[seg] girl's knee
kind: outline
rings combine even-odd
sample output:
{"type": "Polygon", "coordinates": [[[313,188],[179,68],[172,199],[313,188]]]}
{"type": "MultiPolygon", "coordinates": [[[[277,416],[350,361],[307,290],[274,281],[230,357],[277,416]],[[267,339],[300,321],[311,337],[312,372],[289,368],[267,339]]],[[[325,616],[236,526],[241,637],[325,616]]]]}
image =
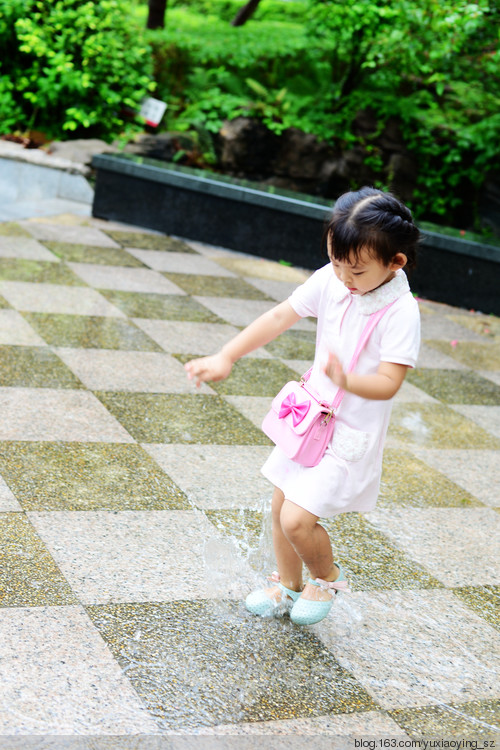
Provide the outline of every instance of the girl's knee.
{"type": "Polygon", "coordinates": [[[284,533],[291,542],[300,536],[304,533],[309,533],[317,523],[318,517],[312,514],[288,500],[284,500],[281,508],[280,519],[281,527],[284,533]]]}

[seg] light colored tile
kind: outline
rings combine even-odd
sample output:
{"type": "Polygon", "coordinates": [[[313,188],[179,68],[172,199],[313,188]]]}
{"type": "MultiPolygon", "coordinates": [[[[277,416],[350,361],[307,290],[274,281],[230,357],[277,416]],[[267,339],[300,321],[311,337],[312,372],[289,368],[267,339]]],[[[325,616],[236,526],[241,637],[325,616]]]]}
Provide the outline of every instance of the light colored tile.
{"type": "Polygon", "coordinates": [[[12,281],[0,281],[0,292],[14,308],[24,311],[114,317],[125,317],[124,313],[106,300],[97,290],[78,286],[67,286],[45,283],[18,282],[12,281]]]}
{"type": "Polygon", "coordinates": [[[234,336],[240,331],[236,327],[224,324],[200,323],[181,321],[158,320],[134,318],[132,321],[167,352],[206,355],[215,353],[234,336]]]}
{"type": "Polygon", "coordinates": [[[237,559],[235,547],[221,539],[218,548],[215,528],[200,511],[140,511],[110,512],[100,511],[62,512],[29,512],[29,518],[54,558],[75,593],[84,604],[102,604],[114,602],[149,602],[241,596],[249,590],[249,579],[245,580],[244,563],[237,559]],[[213,557],[220,553],[223,574],[218,576],[214,570],[213,557]],[[210,566],[206,562],[205,554],[210,554],[210,566]]]}
{"type": "Polygon", "coordinates": [[[496,406],[470,405],[460,404],[455,404],[452,408],[493,435],[500,438],[500,405],[496,406]]]}
{"type": "Polygon", "coordinates": [[[300,376],[307,372],[307,371],[311,366],[313,362],[306,360],[302,360],[292,359],[294,360],[286,359],[282,359],[283,362],[300,376]]]}
{"type": "Polygon", "coordinates": [[[408,382],[404,382],[395,397],[395,403],[417,403],[430,402],[439,403],[436,399],[430,396],[419,388],[408,382]]]}
{"type": "Polygon", "coordinates": [[[73,272],[91,286],[96,288],[138,292],[185,295],[185,292],[156,271],[143,268],[135,268],[82,263],[67,263],[73,272]]]}
{"type": "Polygon", "coordinates": [[[400,508],[394,507],[390,509],[377,509],[367,514],[367,520],[386,535],[392,542],[446,586],[494,585],[500,583],[500,566],[497,545],[491,542],[500,536],[500,516],[491,508],[400,508]]]}
{"type": "Polygon", "coordinates": [[[465,327],[443,315],[423,315],[421,319],[421,334],[423,340],[428,339],[440,340],[481,341],[485,339],[469,328],[465,327]]]}
{"type": "Polygon", "coordinates": [[[7,345],[40,346],[45,345],[44,340],[39,336],[18,311],[6,309],[0,309],[0,345],[7,345]]]}
{"type": "Polygon", "coordinates": [[[120,245],[114,241],[106,234],[95,227],[70,224],[42,222],[35,221],[24,222],[23,225],[30,233],[35,238],[42,241],[47,240],[62,242],[71,242],[79,244],[85,244],[106,247],[120,247],[120,245]]]}
{"type": "Polygon", "coordinates": [[[57,257],[35,239],[20,237],[0,237],[0,258],[13,258],[54,262],[61,262],[57,257]]]}
{"type": "Polygon", "coordinates": [[[52,735],[51,747],[55,736],[88,735],[118,735],[152,733],[157,731],[156,725],[83,609],[76,606],[61,607],[11,608],[0,610],[0,637],[1,647],[0,680],[2,687],[0,703],[0,734],[5,735],[52,735]]]}
{"type": "Polygon", "coordinates": [[[482,377],[490,380],[498,385],[500,385],[500,372],[496,372],[484,370],[481,370],[477,373],[482,377]]]}
{"type": "Polygon", "coordinates": [[[0,440],[53,440],[91,442],[134,442],[129,434],[92,393],[67,389],[33,388],[0,388],[0,440]]]}
{"type": "Polygon", "coordinates": [[[423,341],[421,345],[417,363],[417,368],[431,368],[462,370],[467,370],[466,366],[458,361],[434,348],[423,341]]]}
{"type": "Polygon", "coordinates": [[[240,412],[257,427],[260,429],[264,418],[270,409],[272,399],[267,397],[235,396],[226,395],[223,398],[240,412]]]}
{"type": "MultiPolygon", "coordinates": [[[[219,298],[211,297],[197,296],[193,298],[233,326],[246,326],[265,312],[271,309],[276,304],[274,301],[246,300],[231,298],[219,298]]],[[[295,324],[294,328],[300,330],[314,331],[316,328],[315,323],[307,319],[302,319],[295,324]]]]}
{"type": "Polygon", "coordinates": [[[0,512],[15,511],[23,511],[20,505],[2,477],[0,477],[0,512]]]}
{"type": "Polygon", "coordinates": [[[384,709],[401,708],[498,697],[498,670],[500,666],[500,633],[466,607],[450,592],[442,590],[421,590],[417,591],[364,592],[350,595],[350,609],[356,608],[360,620],[354,627],[349,624],[351,616],[345,606],[334,607],[329,617],[311,629],[332,652],[342,666],[354,676],[384,709]]]}
{"type": "Polygon", "coordinates": [[[261,510],[264,503],[268,505],[272,488],[267,480],[262,476],[260,469],[270,452],[270,448],[259,446],[192,445],[142,444],[145,449],[185,493],[196,506],[205,509],[247,508],[261,510]]]}
{"type": "MultiPolygon", "coordinates": [[[[188,380],[183,365],[173,357],[163,353],[91,349],[81,349],[61,348],[54,351],[91,391],[129,391],[167,393],[192,393],[192,385],[188,380]]],[[[202,393],[213,393],[212,389],[203,384],[198,390],[202,393]]]]}
{"type": "Polygon", "coordinates": [[[412,452],[421,460],[447,477],[456,484],[469,492],[481,502],[492,507],[500,507],[500,456],[498,451],[480,450],[429,450],[412,447],[412,452]]]}
{"type": "Polygon", "coordinates": [[[296,281],[283,281],[247,276],[245,280],[270,297],[278,302],[286,300],[298,286],[300,282],[296,281]]]}
{"type": "Polygon", "coordinates": [[[208,258],[198,255],[183,253],[152,250],[145,250],[126,247],[126,251],[154,270],[161,272],[165,272],[202,275],[210,275],[224,277],[236,277],[236,275],[208,258]]]}

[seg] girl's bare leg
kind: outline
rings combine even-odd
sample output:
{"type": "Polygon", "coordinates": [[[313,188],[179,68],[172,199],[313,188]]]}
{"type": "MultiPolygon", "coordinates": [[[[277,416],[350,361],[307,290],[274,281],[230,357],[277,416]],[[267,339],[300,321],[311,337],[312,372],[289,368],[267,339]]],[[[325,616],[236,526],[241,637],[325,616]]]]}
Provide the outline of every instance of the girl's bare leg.
{"type": "MultiPolygon", "coordinates": [[[[327,531],[318,523],[319,517],[294,504],[288,500],[282,500],[280,514],[280,528],[282,536],[286,539],[298,558],[306,565],[313,579],[318,578],[329,581],[335,581],[339,574],[339,568],[334,564],[330,540],[327,531]]],[[[330,599],[330,594],[318,587],[307,583],[303,595],[305,599],[330,599]]]]}
{"type": "MultiPolygon", "coordinates": [[[[302,591],[302,561],[295,550],[286,537],[283,532],[280,519],[282,506],[284,502],[284,497],[283,492],[279,489],[275,487],[272,498],[272,527],[273,543],[277,564],[280,581],[285,587],[295,591],[302,591]]],[[[283,593],[278,586],[273,586],[265,590],[268,597],[277,601],[281,601],[283,593]]]]}

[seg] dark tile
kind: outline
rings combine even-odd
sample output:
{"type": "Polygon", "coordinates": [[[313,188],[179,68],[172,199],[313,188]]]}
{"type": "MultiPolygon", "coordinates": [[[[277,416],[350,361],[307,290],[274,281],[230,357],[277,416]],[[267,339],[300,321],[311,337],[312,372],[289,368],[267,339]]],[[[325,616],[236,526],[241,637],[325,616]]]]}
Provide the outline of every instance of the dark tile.
{"type": "Polygon", "coordinates": [[[500,405],[500,387],[491,381],[484,378],[474,372],[455,370],[432,369],[422,368],[408,371],[407,380],[411,383],[435,398],[443,402],[453,404],[486,405],[500,405]]]}
{"type": "MultiPolygon", "coordinates": [[[[447,704],[433,705],[388,711],[391,718],[413,738],[434,738],[461,737],[472,742],[490,737],[498,737],[500,722],[500,703],[496,700],[478,700],[465,703],[451,702],[447,704]]],[[[470,744],[470,748],[484,749],[488,746],[482,743],[480,745],[470,744]]],[[[497,746],[492,744],[488,747],[497,746]]]]}
{"type": "Polygon", "coordinates": [[[200,395],[126,393],[96,392],[96,396],[138,442],[157,443],[263,445],[269,444],[268,438],[258,429],[225,401],[217,396],[200,395]]]}
{"type": "Polygon", "coordinates": [[[164,351],[159,346],[134,324],[121,318],[109,317],[35,313],[22,313],[30,324],[43,338],[49,345],[61,347],[84,348],[119,349],[137,351],[164,351]]]}
{"type": "Polygon", "coordinates": [[[15,222],[6,221],[8,222],[0,222],[0,236],[10,236],[31,238],[32,236],[25,229],[15,222]]]}
{"type": "Polygon", "coordinates": [[[495,628],[500,629],[500,588],[497,586],[473,586],[456,588],[452,589],[453,593],[457,596],[468,606],[495,628]]]}
{"type": "Polygon", "coordinates": [[[25,511],[96,510],[122,511],[127,510],[183,510],[191,507],[185,495],[140,446],[108,443],[6,442],[0,444],[0,473],[25,511]]]}
{"type": "MultiPolygon", "coordinates": [[[[297,379],[297,373],[284,364],[276,360],[267,360],[252,358],[244,358],[235,363],[229,377],[224,380],[210,383],[210,387],[222,395],[232,395],[266,397],[272,397],[276,395],[286,382],[297,379]]],[[[175,355],[183,364],[198,355],[191,354],[189,355],[175,355]]]]}
{"type": "Polygon", "coordinates": [[[498,450],[500,446],[500,440],[496,438],[470,420],[463,417],[452,409],[438,403],[396,403],[393,409],[388,434],[392,438],[424,448],[457,449],[469,449],[472,445],[476,449],[489,449],[498,450]]]}
{"type": "Polygon", "coordinates": [[[179,731],[225,723],[251,722],[301,718],[374,709],[376,705],[364,689],[335,659],[325,646],[307,630],[297,628],[288,621],[254,617],[245,611],[243,605],[222,601],[180,601],[164,604],[93,606],[87,608],[87,612],[148,709],[163,730],[179,731]]]}
{"type": "MultiPolygon", "coordinates": [[[[449,356],[470,368],[477,370],[500,370],[500,348],[498,345],[498,340],[494,341],[479,342],[467,341],[457,341],[452,347],[448,341],[432,340],[427,340],[425,343],[430,347],[435,349],[449,356]]],[[[498,329],[499,325],[496,319],[492,316],[487,325],[491,328],[498,329]]],[[[483,325],[486,327],[486,321],[483,325]]]]}
{"type": "Polygon", "coordinates": [[[11,307],[7,301],[1,296],[0,297],[0,309],[5,308],[9,308],[11,307]]]}
{"type": "Polygon", "coordinates": [[[7,281],[32,282],[40,282],[58,284],[68,286],[85,286],[84,282],[80,279],[63,263],[41,261],[21,259],[0,258],[0,280],[7,281]]]}
{"type": "Polygon", "coordinates": [[[382,476],[378,502],[380,506],[396,505],[400,507],[482,507],[481,503],[467,491],[450,480],[438,471],[416,458],[410,453],[403,450],[387,449],[384,452],[382,476]]]}
{"type": "Polygon", "coordinates": [[[242,279],[237,277],[211,276],[207,275],[187,274],[166,272],[162,274],[190,295],[214,297],[229,297],[245,299],[262,300],[266,300],[270,299],[266,294],[242,279]]]}
{"type": "Polygon", "coordinates": [[[68,584],[47,549],[24,513],[10,512],[12,513],[0,513],[0,547],[1,551],[0,580],[0,607],[24,607],[66,605],[78,603],[68,584]]]}
{"type": "Polygon", "coordinates": [[[14,346],[0,346],[0,387],[20,387],[79,388],[83,387],[81,382],[76,376],[51,350],[46,347],[14,346]]]}
{"type": "Polygon", "coordinates": [[[43,244],[54,254],[65,261],[70,262],[84,262],[93,264],[110,265],[115,265],[125,267],[144,267],[143,263],[122,249],[117,248],[99,247],[91,245],[75,244],[69,243],[45,241],[43,244]]]}
{"type": "Polygon", "coordinates": [[[334,519],[321,522],[329,533],[334,551],[334,557],[339,560],[346,572],[353,590],[401,589],[442,588],[442,584],[421,568],[409,557],[392,545],[387,537],[372,526],[361,514],[350,512],[338,516],[334,519]]]}
{"type": "Polygon", "coordinates": [[[159,319],[215,323],[224,322],[216,315],[199,303],[188,296],[180,295],[167,295],[155,293],[141,293],[107,290],[100,290],[102,295],[131,318],[159,319]]]}
{"type": "Polygon", "coordinates": [[[122,246],[132,248],[197,254],[195,250],[185,243],[166,235],[160,235],[141,232],[135,232],[116,230],[106,230],[105,233],[122,246]]]}
{"type": "Polygon", "coordinates": [[[279,337],[265,346],[266,350],[275,357],[287,359],[311,360],[311,365],[315,355],[315,349],[316,333],[312,331],[289,330],[280,335],[279,337]]]}

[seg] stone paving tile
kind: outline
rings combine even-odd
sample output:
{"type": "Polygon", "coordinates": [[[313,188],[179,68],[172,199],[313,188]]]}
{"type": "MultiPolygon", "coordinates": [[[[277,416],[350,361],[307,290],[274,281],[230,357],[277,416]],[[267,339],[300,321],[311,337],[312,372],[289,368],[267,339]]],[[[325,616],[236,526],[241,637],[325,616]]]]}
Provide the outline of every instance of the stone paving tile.
{"type": "Polygon", "coordinates": [[[206,323],[224,323],[219,317],[190,297],[179,294],[138,293],[119,291],[112,291],[104,290],[103,295],[114,305],[121,310],[128,316],[134,319],[173,320],[206,323]]]}
{"type": "Polygon", "coordinates": [[[43,346],[46,342],[40,337],[19,312],[11,309],[0,309],[0,345],[6,345],[43,346]]]}
{"type": "Polygon", "coordinates": [[[0,236],[15,237],[31,237],[30,233],[28,232],[16,222],[12,221],[0,222],[0,236]]]}
{"type": "MultiPolygon", "coordinates": [[[[123,247],[167,252],[190,253],[196,252],[186,242],[161,234],[151,233],[140,231],[126,231],[106,228],[105,234],[114,241],[123,247]]],[[[105,223],[101,226],[105,227],[105,223]]]]}
{"type": "Polygon", "coordinates": [[[60,358],[46,347],[12,346],[0,346],[0,387],[10,386],[15,387],[23,386],[27,387],[72,388],[82,388],[82,381],[62,362],[60,358]]]}
{"type": "Polygon", "coordinates": [[[80,315],[48,314],[36,313],[25,313],[24,317],[29,323],[44,339],[49,344],[56,347],[69,348],[80,348],[122,349],[136,351],[161,351],[160,347],[148,336],[134,324],[124,319],[117,317],[106,317],[102,315],[80,315]]]}
{"type": "Polygon", "coordinates": [[[85,263],[69,263],[68,265],[76,275],[92,287],[100,289],[108,289],[135,292],[140,292],[166,294],[185,294],[182,290],[159,273],[147,268],[133,268],[85,263]]]}
{"type": "Polygon", "coordinates": [[[82,281],[68,267],[56,262],[10,258],[0,258],[0,280],[3,282],[28,282],[78,286],[82,285],[82,281]]]}
{"type": "Polygon", "coordinates": [[[486,406],[467,404],[453,405],[453,409],[466,417],[494,436],[500,439],[500,405],[497,401],[497,405],[491,406],[486,406]]]}
{"type": "Polygon", "coordinates": [[[454,588],[453,593],[461,599],[466,605],[472,609],[494,627],[500,630],[500,586],[481,586],[469,586],[454,588]]]}
{"type": "Polygon", "coordinates": [[[91,226],[84,226],[79,223],[76,225],[67,225],[60,223],[53,223],[27,220],[20,223],[22,227],[28,231],[30,235],[42,242],[46,240],[59,242],[90,245],[98,247],[117,247],[120,245],[106,234],[98,229],[91,226]]]}
{"type": "Polygon", "coordinates": [[[435,347],[435,342],[429,342],[422,340],[417,365],[418,370],[425,368],[438,368],[444,370],[449,370],[453,369],[466,371],[467,367],[451,356],[452,348],[449,342],[445,343],[442,351],[435,347]]]}
{"type": "Polygon", "coordinates": [[[98,247],[91,245],[57,242],[46,242],[43,244],[56,256],[65,261],[80,263],[100,264],[109,266],[114,265],[125,267],[144,267],[143,263],[126,251],[120,248],[98,247]]]}
{"type": "Polygon", "coordinates": [[[342,612],[336,616],[335,611],[320,625],[311,628],[334,655],[342,666],[354,676],[381,707],[390,710],[490,699],[496,697],[498,689],[497,677],[500,658],[500,634],[482,619],[463,606],[449,590],[422,590],[418,591],[396,591],[360,592],[350,596],[360,612],[361,621],[342,635],[342,612]]]}
{"type": "MultiPolygon", "coordinates": [[[[181,353],[186,354],[195,352],[199,355],[208,355],[222,347],[227,341],[238,333],[238,328],[224,324],[181,321],[157,320],[134,318],[134,323],[139,327],[151,338],[155,341],[166,351],[172,353],[181,353]]],[[[256,351],[251,356],[258,356],[256,351]]],[[[265,357],[265,351],[260,355],[265,357]]]]}
{"type": "MultiPolygon", "coordinates": [[[[209,309],[229,324],[242,327],[248,325],[257,317],[270,309],[275,305],[275,301],[245,300],[230,298],[223,298],[200,296],[194,298],[201,304],[209,309]]],[[[295,325],[295,330],[315,331],[315,324],[305,318],[295,325]]]]}
{"type": "Polygon", "coordinates": [[[408,382],[416,386],[444,403],[478,405],[500,405],[500,387],[485,379],[474,372],[465,372],[453,370],[431,369],[423,369],[409,370],[407,377],[408,382]]]}
{"type": "Polygon", "coordinates": [[[46,247],[34,239],[27,237],[4,237],[0,235],[0,258],[13,258],[31,260],[36,260],[54,262],[59,262],[59,259],[46,247]]]}
{"type": "Polygon", "coordinates": [[[325,647],[309,632],[275,620],[253,618],[243,611],[242,605],[223,601],[216,602],[183,601],[138,607],[131,604],[102,607],[88,607],[88,613],[152,715],[162,729],[177,730],[224,723],[310,718],[328,713],[343,714],[376,708],[365,689],[347,671],[343,670],[325,647]],[[219,646],[216,651],[211,650],[215,637],[219,646]]]}
{"type": "Polygon", "coordinates": [[[308,331],[290,330],[284,332],[278,339],[266,345],[265,349],[275,357],[283,359],[292,358],[296,359],[307,360],[312,363],[314,359],[316,334],[315,331],[308,331]]]}
{"type": "Polygon", "coordinates": [[[435,351],[441,352],[458,363],[477,370],[480,369],[497,371],[500,370],[500,348],[497,342],[488,341],[484,343],[480,342],[464,342],[455,340],[452,347],[449,343],[438,341],[426,341],[427,345],[435,351]]]}
{"type": "Polygon", "coordinates": [[[0,638],[2,645],[2,710],[0,714],[0,734],[5,735],[52,735],[51,744],[58,738],[80,735],[115,735],[157,733],[157,725],[145,709],[133,688],[83,609],[78,606],[65,607],[46,607],[13,609],[0,611],[0,638]]]}
{"type": "Polygon", "coordinates": [[[90,510],[185,510],[191,507],[183,491],[140,446],[131,444],[58,442],[0,442],[0,471],[7,485],[3,485],[4,504],[8,506],[10,496],[19,510],[31,511],[90,510]]]}
{"type": "Polygon", "coordinates": [[[14,308],[20,311],[61,314],[124,317],[123,313],[109,302],[96,290],[84,287],[75,288],[56,284],[40,284],[25,282],[0,282],[0,292],[14,308]]]}
{"type": "Polygon", "coordinates": [[[136,249],[128,247],[127,252],[138,259],[145,265],[157,271],[166,272],[175,276],[183,277],[192,276],[211,276],[217,278],[232,278],[238,281],[239,277],[208,258],[200,256],[196,253],[188,254],[184,253],[153,250],[136,249]]]}
{"type": "Polygon", "coordinates": [[[401,709],[387,712],[412,738],[445,737],[458,737],[477,743],[498,733],[500,725],[500,713],[498,701],[477,700],[464,703],[458,703],[452,702],[448,705],[433,705],[409,709],[401,709]]]}
{"type": "MultiPolygon", "coordinates": [[[[263,397],[274,397],[284,383],[295,378],[295,373],[284,364],[277,360],[266,361],[266,372],[264,378],[262,374],[262,363],[260,359],[250,358],[244,358],[235,363],[229,377],[225,380],[211,383],[211,388],[221,395],[254,396],[263,397]]],[[[183,364],[192,358],[188,355],[178,355],[183,364]]]]}
{"type": "Polygon", "coordinates": [[[190,295],[197,295],[209,297],[225,297],[255,300],[268,300],[269,297],[252,285],[237,277],[230,277],[207,275],[184,274],[178,273],[165,273],[164,276],[177,286],[190,295]]]}
{"type": "Polygon", "coordinates": [[[21,511],[22,509],[15,497],[3,478],[0,475],[0,512],[13,511],[21,511]]]}

